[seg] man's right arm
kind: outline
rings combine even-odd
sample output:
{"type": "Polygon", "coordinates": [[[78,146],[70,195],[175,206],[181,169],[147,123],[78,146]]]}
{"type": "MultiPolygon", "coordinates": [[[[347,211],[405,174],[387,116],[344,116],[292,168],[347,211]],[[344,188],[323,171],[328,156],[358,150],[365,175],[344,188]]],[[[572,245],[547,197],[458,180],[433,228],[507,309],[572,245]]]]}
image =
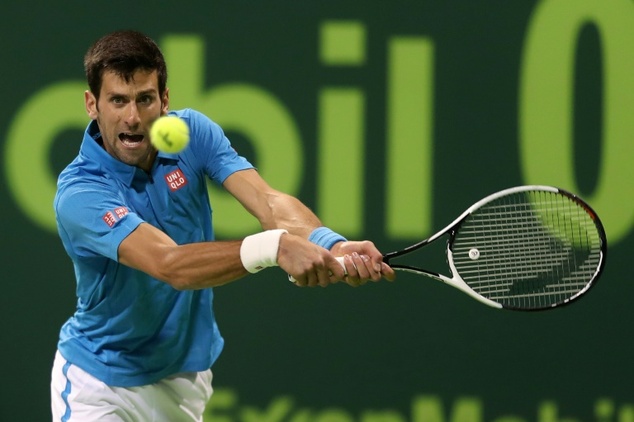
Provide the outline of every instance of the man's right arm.
{"type": "Polygon", "coordinates": [[[135,268],[169,284],[178,290],[195,289],[218,286],[238,279],[248,274],[240,259],[240,252],[241,240],[192,243],[184,245],[178,245],[168,236],[158,229],[147,223],[142,223],[120,243],[118,251],[119,263],[135,268]]]}

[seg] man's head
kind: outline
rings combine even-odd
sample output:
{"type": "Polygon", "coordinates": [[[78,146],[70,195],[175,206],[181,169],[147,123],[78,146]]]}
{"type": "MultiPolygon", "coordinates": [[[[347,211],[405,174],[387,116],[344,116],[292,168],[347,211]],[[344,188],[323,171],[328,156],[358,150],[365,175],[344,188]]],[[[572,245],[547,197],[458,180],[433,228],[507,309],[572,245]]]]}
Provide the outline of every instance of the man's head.
{"type": "Polygon", "coordinates": [[[167,113],[169,108],[169,90],[166,86],[167,71],[164,59],[160,50],[154,41],[142,34],[132,31],[118,31],[105,36],[97,41],[88,51],[85,57],[85,65],[87,78],[90,89],[85,92],[85,103],[88,116],[97,122],[101,136],[99,141],[110,155],[122,162],[149,171],[158,151],[152,146],[149,135],[152,124],[157,118],[167,113]]]}
{"type": "Polygon", "coordinates": [[[126,81],[129,81],[137,70],[157,71],[159,93],[161,97],[165,91],[167,80],[167,70],[164,58],[158,46],[152,39],[141,33],[127,30],[128,31],[117,31],[104,36],[92,45],[84,57],[84,68],[89,87],[94,96],[99,99],[102,82],[102,76],[105,71],[111,71],[126,81]]]}

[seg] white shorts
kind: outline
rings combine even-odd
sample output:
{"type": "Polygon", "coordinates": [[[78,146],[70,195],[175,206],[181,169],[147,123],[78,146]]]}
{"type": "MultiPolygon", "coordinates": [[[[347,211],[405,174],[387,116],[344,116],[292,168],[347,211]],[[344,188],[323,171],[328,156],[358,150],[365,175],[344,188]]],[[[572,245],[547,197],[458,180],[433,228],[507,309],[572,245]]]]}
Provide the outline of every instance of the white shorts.
{"type": "Polygon", "coordinates": [[[52,373],[51,386],[51,401],[53,421],[58,422],[100,421],[115,422],[125,421],[136,422],[142,421],[146,422],[203,421],[203,413],[212,393],[212,375],[211,370],[199,372],[180,373],[166,378],[154,384],[144,386],[127,388],[123,387],[111,387],[64,359],[58,351],[55,357],[52,373]]]}

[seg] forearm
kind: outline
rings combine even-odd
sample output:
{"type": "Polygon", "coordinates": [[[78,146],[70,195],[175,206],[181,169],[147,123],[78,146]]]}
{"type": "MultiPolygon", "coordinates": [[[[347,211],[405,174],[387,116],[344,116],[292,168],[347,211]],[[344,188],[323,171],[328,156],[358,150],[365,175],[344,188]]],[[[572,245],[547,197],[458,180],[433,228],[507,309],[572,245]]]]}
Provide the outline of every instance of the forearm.
{"type": "Polygon", "coordinates": [[[214,242],[202,242],[170,247],[163,255],[157,266],[158,273],[157,278],[166,281],[175,288],[181,290],[199,289],[219,286],[236,280],[248,274],[240,259],[240,249],[241,241],[216,241],[214,242]]]}
{"type": "Polygon", "coordinates": [[[321,226],[321,222],[313,212],[298,199],[270,187],[259,175],[255,170],[245,170],[233,174],[226,179],[224,186],[260,223],[263,229],[285,229],[290,233],[306,239],[315,228],[321,226]]]}
{"type": "Polygon", "coordinates": [[[260,221],[264,229],[285,229],[290,233],[306,239],[315,228],[321,226],[321,222],[313,212],[299,200],[286,194],[278,192],[274,192],[266,195],[266,206],[262,208],[267,212],[261,214],[260,221]]]}
{"type": "Polygon", "coordinates": [[[237,279],[248,273],[240,261],[240,252],[241,240],[227,241],[204,242],[178,245],[164,233],[147,223],[142,223],[118,246],[119,263],[135,268],[171,285],[177,289],[194,289],[218,286],[237,279]]]}

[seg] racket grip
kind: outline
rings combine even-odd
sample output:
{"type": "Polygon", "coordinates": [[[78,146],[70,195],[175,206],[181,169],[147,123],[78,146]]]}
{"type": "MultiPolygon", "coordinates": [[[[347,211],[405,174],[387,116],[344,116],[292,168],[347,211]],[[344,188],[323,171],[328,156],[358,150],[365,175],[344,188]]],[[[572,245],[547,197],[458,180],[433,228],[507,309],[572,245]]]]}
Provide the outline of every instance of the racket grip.
{"type": "MultiPolygon", "coordinates": [[[[344,258],[340,256],[341,257],[335,257],[336,260],[340,263],[344,270],[344,274],[347,275],[347,272],[344,263],[344,258]]],[[[289,281],[293,282],[294,283],[297,281],[294,277],[289,274],[288,277],[289,281]]]]}

